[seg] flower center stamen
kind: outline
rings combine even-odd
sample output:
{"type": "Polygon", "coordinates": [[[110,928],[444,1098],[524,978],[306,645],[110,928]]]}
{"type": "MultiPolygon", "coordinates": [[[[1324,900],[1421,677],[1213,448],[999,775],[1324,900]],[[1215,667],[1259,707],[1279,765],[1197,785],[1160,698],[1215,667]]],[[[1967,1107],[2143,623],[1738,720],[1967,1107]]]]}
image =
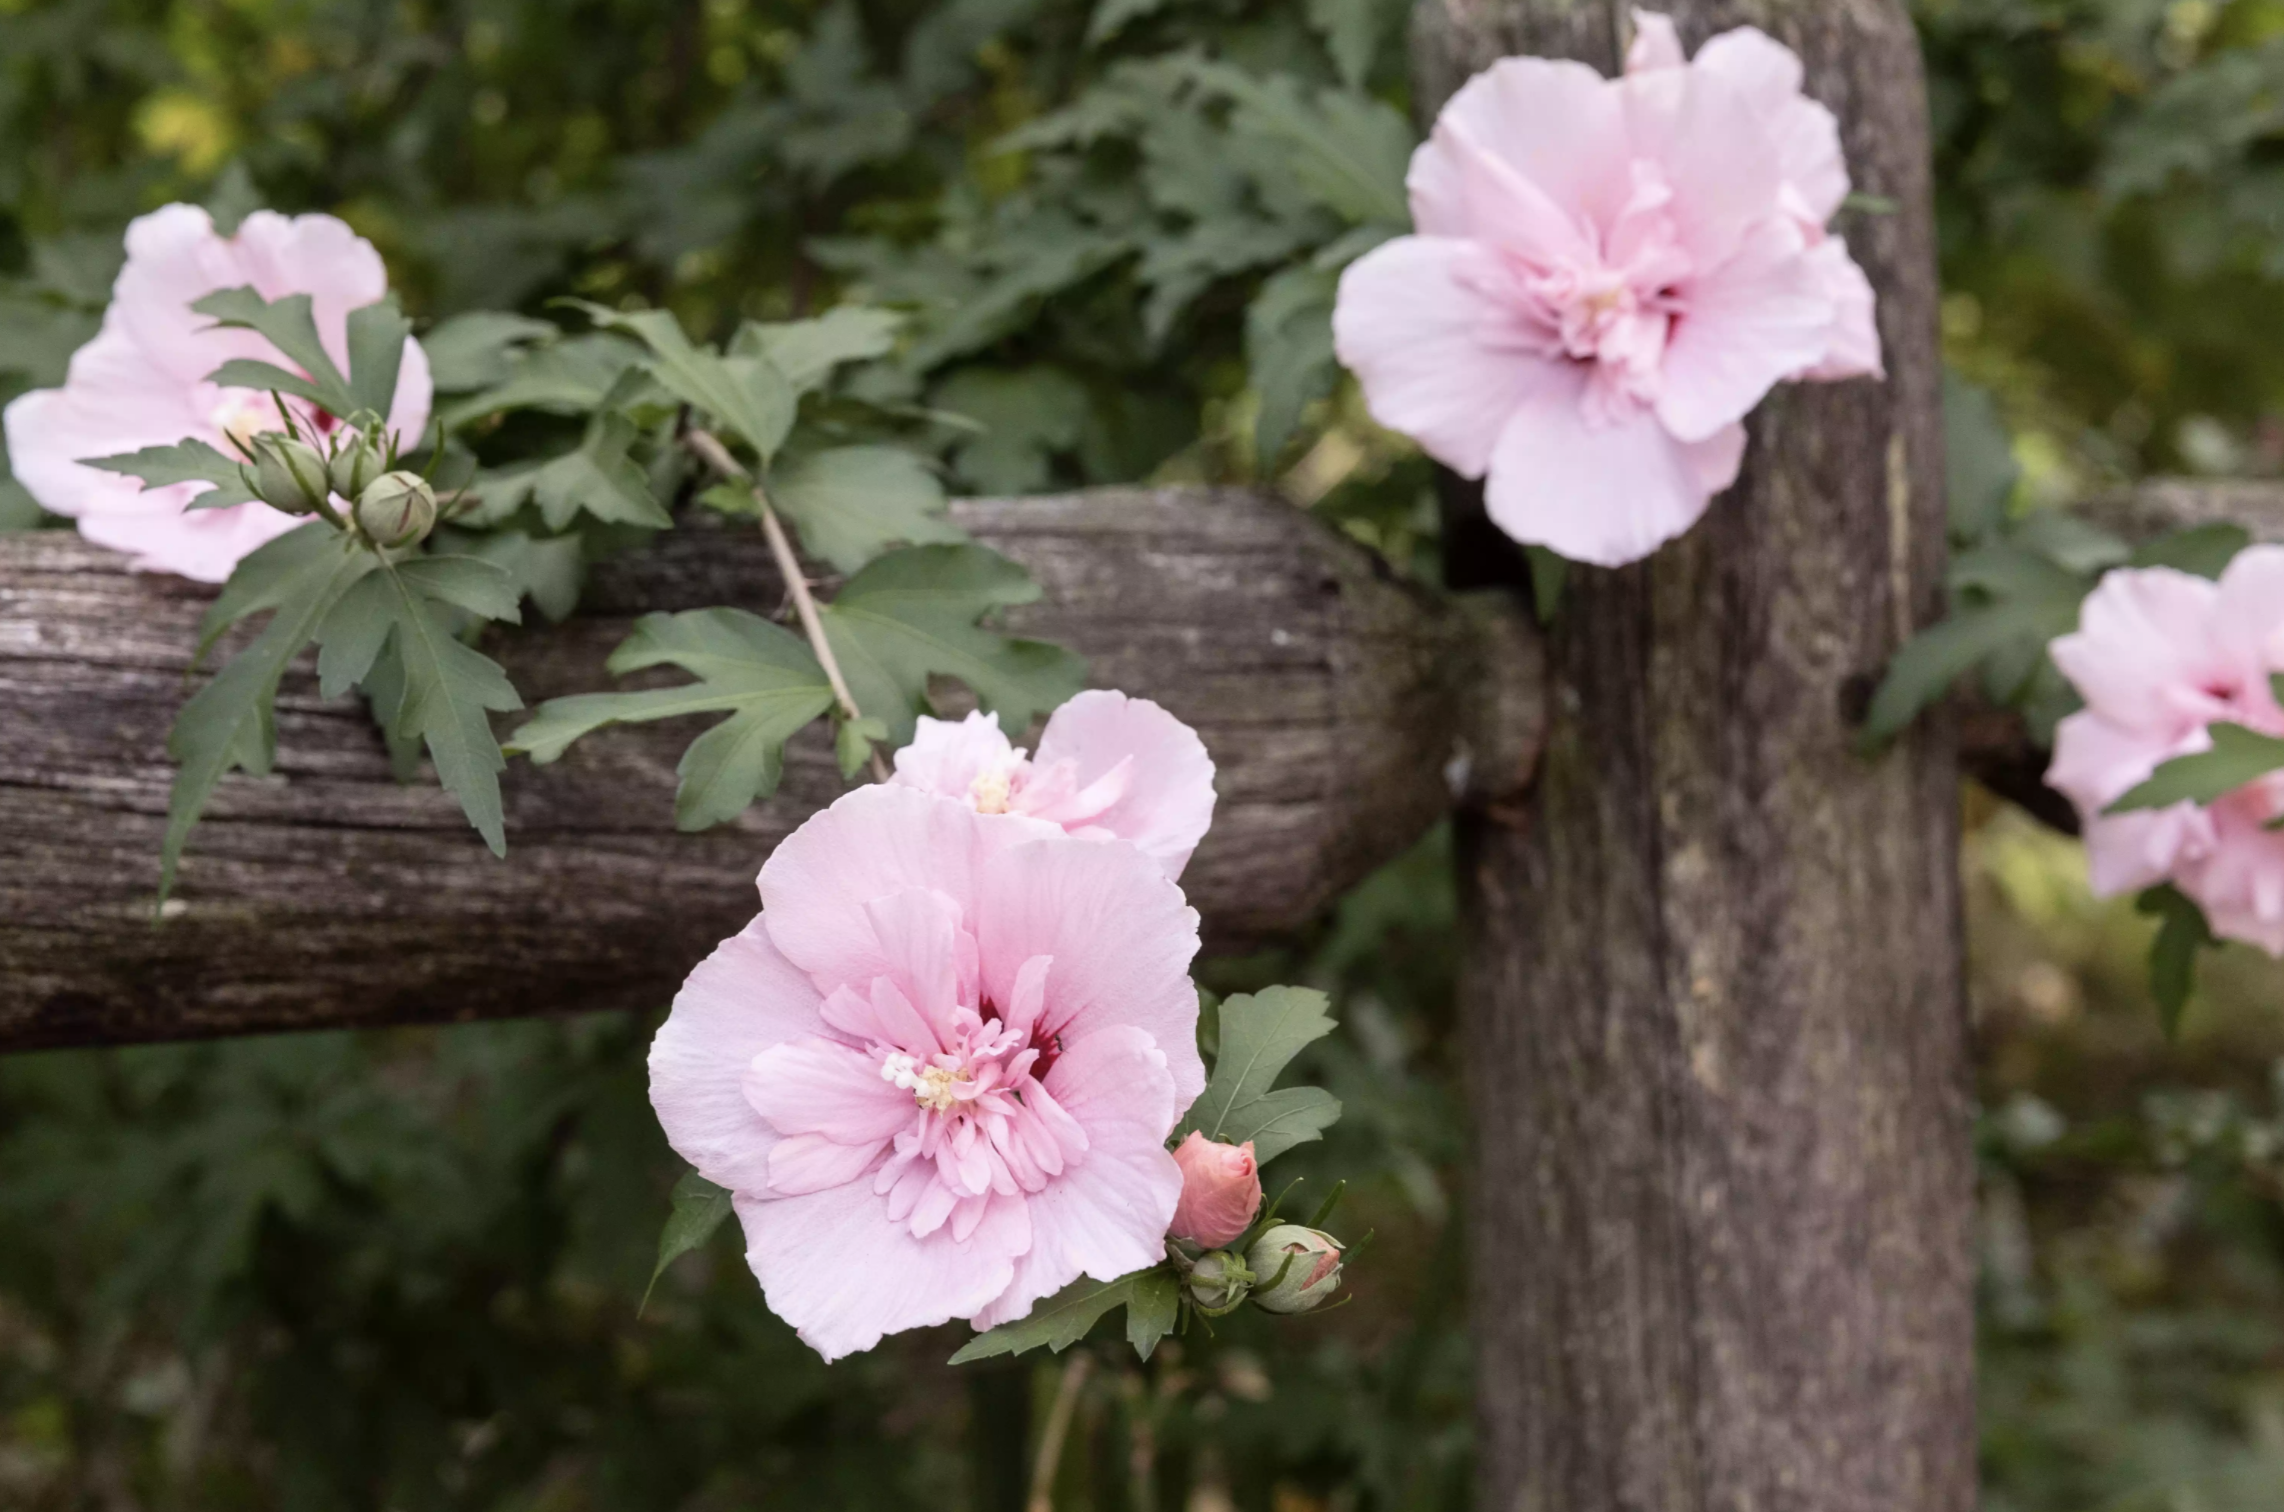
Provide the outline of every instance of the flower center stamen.
{"type": "Polygon", "coordinates": [[[934,1064],[923,1064],[915,1057],[900,1052],[888,1054],[880,1068],[883,1080],[913,1093],[918,1106],[928,1111],[939,1113],[948,1111],[957,1100],[956,1085],[973,1080],[972,1075],[964,1069],[957,1071],[934,1064]]]}

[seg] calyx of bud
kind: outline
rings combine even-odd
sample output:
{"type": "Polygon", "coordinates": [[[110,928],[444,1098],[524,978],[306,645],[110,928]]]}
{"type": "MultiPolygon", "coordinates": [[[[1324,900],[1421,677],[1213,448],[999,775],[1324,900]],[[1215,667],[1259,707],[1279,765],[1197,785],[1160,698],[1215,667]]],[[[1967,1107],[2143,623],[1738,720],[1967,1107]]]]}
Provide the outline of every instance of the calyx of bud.
{"type": "Polygon", "coordinates": [[[397,548],[411,545],[425,538],[437,522],[438,506],[434,492],[422,477],[408,471],[394,471],[381,474],[358,495],[354,510],[357,525],[375,544],[384,548],[397,548]]]}
{"type": "Polygon", "coordinates": [[[1329,1235],[1298,1225],[1282,1224],[1271,1227],[1255,1240],[1245,1260],[1258,1279],[1252,1301],[1272,1313],[1295,1314],[1310,1311],[1330,1299],[1340,1284],[1342,1246],[1329,1235]]]}
{"type": "Polygon", "coordinates": [[[1185,1284],[1191,1302],[1204,1314],[1218,1317],[1232,1311],[1246,1299],[1257,1278],[1241,1257],[1227,1250],[1211,1250],[1200,1256],[1191,1266],[1185,1284]]]}
{"type": "Polygon", "coordinates": [[[326,461],[312,446],[291,437],[269,432],[255,436],[250,444],[255,460],[249,486],[262,502],[286,514],[305,515],[316,512],[330,496],[331,488],[326,461]]]}
{"type": "Polygon", "coordinates": [[[335,453],[328,467],[332,490],[345,499],[354,501],[360,498],[382,472],[382,459],[376,451],[360,437],[352,436],[335,453]]]}

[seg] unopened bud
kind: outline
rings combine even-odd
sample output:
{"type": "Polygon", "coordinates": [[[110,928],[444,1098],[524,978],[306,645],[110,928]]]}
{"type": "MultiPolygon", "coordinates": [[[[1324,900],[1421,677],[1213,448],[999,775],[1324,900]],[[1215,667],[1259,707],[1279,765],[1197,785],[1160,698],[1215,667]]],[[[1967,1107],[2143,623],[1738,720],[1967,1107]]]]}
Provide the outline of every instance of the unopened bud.
{"type": "Polygon", "coordinates": [[[1212,1250],[1199,1257],[1190,1270],[1185,1283],[1191,1301],[1202,1311],[1211,1316],[1222,1315],[1240,1305],[1248,1295],[1256,1279],[1241,1257],[1226,1250],[1212,1250]]]}
{"type": "Polygon", "coordinates": [[[1251,1224],[1263,1196],[1253,1144],[1231,1145],[1210,1140],[1195,1130],[1172,1152],[1183,1176],[1181,1193],[1168,1232],[1212,1249],[1237,1240],[1251,1224]]]}
{"type": "Polygon", "coordinates": [[[1247,1264],[1259,1279],[1251,1300],[1273,1313],[1296,1314],[1311,1310],[1328,1300],[1341,1284],[1341,1246],[1327,1234],[1297,1225],[1276,1225],[1260,1236],[1248,1251],[1247,1264]]]}
{"type": "Polygon", "coordinates": [[[382,463],[379,454],[360,437],[352,436],[334,455],[328,468],[332,490],[345,499],[358,500],[381,473],[382,463]]]}
{"type": "Polygon", "coordinates": [[[393,549],[413,544],[424,538],[436,523],[438,508],[433,489],[415,473],[395,470],[378,476],[358,497],[354,512],[357,524],[376,545],[393,549]]]}
{"type": "Polygon", "coordinates": [[[329,497],[330,483],[326,461],[314,448],[290,437],[273,433],[257,434],[252,443],[255,460],[253,490],[263,502],[286,514],[303,515],[315,512],[329,497]]]}

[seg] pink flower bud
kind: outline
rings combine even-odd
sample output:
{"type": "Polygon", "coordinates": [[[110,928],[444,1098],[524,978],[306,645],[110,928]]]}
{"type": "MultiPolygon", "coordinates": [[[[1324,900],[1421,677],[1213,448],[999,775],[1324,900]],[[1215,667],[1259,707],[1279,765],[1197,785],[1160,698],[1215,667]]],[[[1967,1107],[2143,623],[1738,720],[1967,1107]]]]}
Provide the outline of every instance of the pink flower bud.
{"type": "Polygon", "coordinates": [[[1252,1142],[1236,1146],[1210,1141],[1194,1130],[1173,1153],[1183,1177],[1182,1191],[1168,1231],[1174,1236],[1214,1248],[1229,1244],[1245,1232],[1259,1206],[1263,1196],[1252,1142]]]}

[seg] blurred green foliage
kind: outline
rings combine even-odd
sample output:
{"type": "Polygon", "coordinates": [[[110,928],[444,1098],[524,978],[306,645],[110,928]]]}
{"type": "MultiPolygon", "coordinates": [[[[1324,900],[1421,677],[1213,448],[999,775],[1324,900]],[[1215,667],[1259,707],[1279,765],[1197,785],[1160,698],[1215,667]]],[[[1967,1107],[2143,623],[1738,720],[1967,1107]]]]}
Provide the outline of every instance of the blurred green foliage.
{"type": "MultiPolygon", "coordinates": [[[[1267,478],[1412,571],[1433,571],[1425,465],[1367,422],[1330,366],[1324,314],[1338,267],[1397,223],[1408,133],[1401,0],[0,0],[0,397],[56,379],[101,312],[127,217],[173,198],[339,212],[380,245],[418,316],[583,298],[669,305],[702,334],[813,311],[846,292],[912,309],[917,335],[883,388],[987,421],[946,458],[966,486],[1009,491],[1141,478],[1267,478]]],[[[1063,1360],[947,1370],[960,1329],[935,1330],[827,1371],[767,1314],[728,1237],[676,1264],[641,1320],[634,1313],[676,1169],[644,1102],[646,1024],[612,1019],[16,1057],[0,1062],[0,1504],[17,1508],[1019,1508],[1063,1360]]],[[[2278,972],[2238,950],[2216,957],[2177,1046],[2159,1036],[2140,969],[2148,922],[2088,900],[2074,846],[1974,806],[1969,854],[1984,1081],[1984,1400],[1988,1505],[2011,1512],[2257,1512],[2284,1500],[2284,1108],[2269,1069],[2284,1055],[2278,972]]],[[[2284,452],[2284,0],[1920,0],[1937,142],[1947,353],[2012,433],[2011,456],[1968,458],[2017,509],[2154,469],[2274,473],[2284,452]]],[[[1465,1506],[1467,1353],[1455,1205],[1461,1171],[1448,860],[1440,837],[1353,894],[1311,940],[1206,972],[1225,991],[1296,979],[1333,989],[1343,1027],[1302,1062],[1348,1105],[1331,1138],[1283,1164],[1354,1180],[1347,1224],[1380,1230],[1349,1309],[1277,1329],[1249,1319],[1134,1368],[1107,1357],[1081,1399],[1059,1507],[1267,1512],[1465,1506]]],[[[28,498],[0,480],[0,529],[37,522],[28,498]]]]}

